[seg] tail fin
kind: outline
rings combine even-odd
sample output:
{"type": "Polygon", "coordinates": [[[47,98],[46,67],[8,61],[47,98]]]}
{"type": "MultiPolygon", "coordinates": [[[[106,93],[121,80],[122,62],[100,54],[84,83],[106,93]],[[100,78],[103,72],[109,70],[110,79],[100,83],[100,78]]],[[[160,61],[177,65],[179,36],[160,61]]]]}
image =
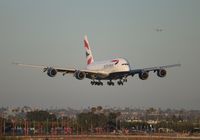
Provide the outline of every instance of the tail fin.
{"type": "Polygon", "coordinates": [[[89,65],[93,63],[94,61],[93,57],[89,44],[87,36],[85,36],[84,39],[84,47],[86,51],[86,53],[87,65],[89,65]]]}

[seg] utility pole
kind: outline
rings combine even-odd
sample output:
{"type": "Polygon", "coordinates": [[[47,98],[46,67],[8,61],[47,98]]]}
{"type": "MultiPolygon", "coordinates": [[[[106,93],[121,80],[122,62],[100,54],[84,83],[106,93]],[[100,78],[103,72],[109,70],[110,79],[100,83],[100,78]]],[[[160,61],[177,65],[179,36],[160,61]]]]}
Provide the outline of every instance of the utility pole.
{"type": "Polygon", "coordinates": [[[1,116],[0,121],[0,136],[2,136],[2,132],[3,124],[3,118],[1,116]]]}
{"type": "Polygon", "coordinates": [[[61,116],[61,120],[62,118],[61,122],[62,134],[64,134],[64,121],[63,120],[64,114],[62,112],[61,116]]]}
{"type": "Polygon", "coordinates": [[[47,121],[46,132],[47,130],[46,134],[48,135],[48,130],[49,132],[48,128],[48,124],[49,120],[47,117],[47,121]]]}
{"type": "Polygon", "coordinates": [[[4,128],[3,126],[4,131],[3,135],[5,136],[6,124],[6,119],[3,118],[3,122],[4,128]]]}
{"type": "Polygon", "coordinates": [[[77,131],[77,136],[79,134],[78,131],[78,121],[76,119],[77,131]]]}
{"type": "Polygon", "coordinates": [[[117,116],[116,118],[116,133],[117,131],[117,116]]]}

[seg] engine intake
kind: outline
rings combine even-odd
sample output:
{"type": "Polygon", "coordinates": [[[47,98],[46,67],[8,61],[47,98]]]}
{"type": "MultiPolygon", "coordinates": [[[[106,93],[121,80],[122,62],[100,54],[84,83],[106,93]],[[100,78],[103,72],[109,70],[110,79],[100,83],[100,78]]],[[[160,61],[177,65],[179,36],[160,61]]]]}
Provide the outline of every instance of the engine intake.
{"type": "Polygon", "coordinates": [[[55,77],[57,73],[57,70],[51,67],[49,68],[47,68],[47,75],[50,77],[55,77]]]}
{"type": "Polygon", "coordinates": [[[80,71],[76,71],[74,74],[74,77],[75,75],[76,79],[81,80],[83,80],[86,76],[85,72],[80,71]]]}
{"type": "Polygon", "coordinates": [[[159,69],[157,72],[158,77],[165,77],[167,73],[165,69],[159,69]]]}
{"type": "Polygon", "coordinates": [[[149,76],[149,73],[147,72],[142,72],[139,74],[139,78],[142,80],[146,80],[149,76]]]}

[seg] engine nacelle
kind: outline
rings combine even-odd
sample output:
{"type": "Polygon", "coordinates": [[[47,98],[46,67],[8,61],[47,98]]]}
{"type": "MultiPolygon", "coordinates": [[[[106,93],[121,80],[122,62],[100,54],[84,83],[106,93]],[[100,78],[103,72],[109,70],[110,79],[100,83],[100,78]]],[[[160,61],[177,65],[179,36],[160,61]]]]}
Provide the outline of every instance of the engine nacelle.
{"type": "Polygon", "coordinates": [[[149,77],[149,73],[144,71],[143,73],[142,71],[139,75],[139,77],[141,80],[145,80],[149,77]]]}
{"type": "Polygon", "coordinates": [[[57,70],[53,68],[51,68],[51,67],[47,69],[47,75],[50,77],[55,77],[57,73],[57,70]]]}
{"type": "Polygon", "coordinates": [[[157,72],[157,76],[161,77],[165,77],[167,73],[165,69],[159,69],[157,72]]]}
{"type": "Polygon", "coordinates": [[[86,76],[85,72],[80,71],[76,71],[74,74],[74,77],[75,75],[76,79],[81,80],[83,80],[86,76]]]}

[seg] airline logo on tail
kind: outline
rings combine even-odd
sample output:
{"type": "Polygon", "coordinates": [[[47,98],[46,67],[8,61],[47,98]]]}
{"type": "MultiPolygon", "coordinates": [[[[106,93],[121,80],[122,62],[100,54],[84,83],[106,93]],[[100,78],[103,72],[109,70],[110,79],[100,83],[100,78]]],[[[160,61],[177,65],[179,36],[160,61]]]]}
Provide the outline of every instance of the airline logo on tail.
{"type": "Polygon", "coordinates": [[[93,63],[94,61],[91,50],[89,44],[87,37],[88,36],[85,36],[84,41],[84,48],[86,49],[86,53],[87,65],[89,65],[93,63]]]}

